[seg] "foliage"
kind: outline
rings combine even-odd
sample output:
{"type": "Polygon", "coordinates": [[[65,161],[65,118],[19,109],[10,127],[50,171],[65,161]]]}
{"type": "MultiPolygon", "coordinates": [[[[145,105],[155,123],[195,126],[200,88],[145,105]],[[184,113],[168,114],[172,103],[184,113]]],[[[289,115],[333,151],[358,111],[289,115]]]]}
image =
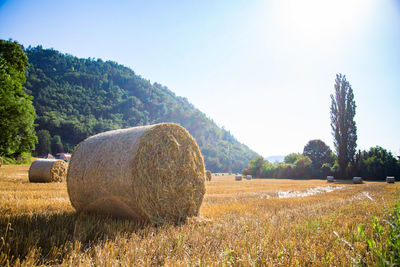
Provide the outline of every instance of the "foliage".
{"type": "Polygon", "coordinates": [[[380,219],[372,215],[373,220],[371,224],[373,231],[373,235],[368,235],[363,228],[363,225],[358,225],[358,233],[362,241],[366,243],[368,250],[372,251],[374,259],[378,264],[375,266],[400,266],[400,200],[391,211],[386,211],[386,219],[380,219]]]}
{"type": "Polygon", "coordinates": [[[286,155],[284,158],[284,163],[290,164],[294,164],[301,156],[301,154],[297,153],[293,153],[286,155]]]}
{"type": "Polygon", "coordinates": [[[355,172],[364,179],[377,179],[384,180],[388,176],[393,176],[400,179],[400,163],[392,154],[385,149],[379,146],[373,147],[368,151],[359,152],[359,159],[356,163],[355,168],[355,172]]]}
{"type": "Polygon", "coordinates": [[[248,169],[249,174],[253,175],[255,178],[259,178],[261,177],[261,173],[264,162],[264,160],[262,156],[258,157],[254,160],[250,161],[248,169]]]}
{"type": "Polygon", "coordinates": [[[312,163],[311,159],[307,156],[301,155],[294,163],[296,167],[294,176],[298,178],[311,178],[309,174],[312,163]]]}
{"type": "Polygon", "coordinates": [[[3,161],[4,164],[9,165],[30,165],[31,163],[32,158],[31,157],[31,153],[29,152],[22,152],[18,157],[14,158],[6,157],[2,157],[3,161]]]}
{"type": "Polygon", "coordinates": [[[334,172],[332,168],[333,168],[331,164],[327,163],[324,163],[323,165],[322,163],[321,170],[324,177],[333,175],[334,172]]]}
{"type": "Polygon", "coordinates": [[[312,163],[312,167],[315,169],[320,169],[324,163],[333,164],[335,159],[334,158],[331,151],[330,147],[325,144],[322,140],[317,139],[315,140],[310,140],[306,145],[303,150],[303,155],[307,156],[311,159],[312,163]]]}
{"type": "Polygon", "coordinates": [[[38,157],[39,156],[44,156],[52,153],[51,146],[51,137],[49,131],[47,130],[42,129],[37,132],[38,141],[38,145],[36,147],[35,151],[38,157]]]}
{"type": "Polygon", "coordinates": [[[260,157],[254,160],[250,161],[248,169],[244,170],[246,174],[250,174],[257,178],[265,178],[269,177],[284,178],[311,178],[311,166],[312,162],[309,157],[302,155],[298,153],[293,153],[285,156],[285,162],[276,164],[276,165],[260,157]]]}
{"type": "Polygon", "coordinates": [[[22,85],[25,81],[25,69],[28,65],[28,60],[22,48],[17,42],[0,40],[0,116],[1,120],[0,127],[0,155],[13,159],[17,159],[25,152],[30,152],[34,147],[37,140],[34,129],[34,124],[35,111],[32,102],[32,97],[28,96],[23,90],[22,85]]]}
{"type": "Polygon", "coordinates": [[[206,167],[213,172],[240,172],[257,154],[236,140],[229,131],[220,128],[210,119],[196,108],[185,98],[177,96],[166,87],[160,84],[151,82],[135,74],[131,69],[110,61],[105,62],[100,59],[81,59],[39,46],[26,49],[30,64],[27,74],[26,88],[34,98],[34,104],[37,114],[38,130],[45,129],[49,131],[51,136],[60,136],[63,149],[71,153],[75,145],[91,135],[109,130],[165,122],[176,122],[186,128],[194,137],[198,143],[205,160],[206,167]]]}
{"type": "Polygon", "coordinates": [[[356,106],[353,91],[351,86],[347,80],[345,75],[337,74],[335,82],[335,94],[331,96],[331,120],[332,134],[334,138],[334,143],[339,165],[340,176],[344,176],[349,163],[354,161],[354,156],[356,151],[357,131],[356,122],[355,124],[354,118],[356,111],[356,106]]]}
{"type": "Polygon", "coordinates": [[[61,137],[58,135],[56,135],[52,137],[51,142],[51,149],[53,154],[62,153],[64,152],[64,148],[62,143],[61,141],[61,137]]]}
{"type": "Polygon", "coordinates": [[[275,174],[276,170],[276,166],[272,163],[267,160],[265,160],[263,165],[262,168],[261,173],[261,177],[278,177],[275,174]]]}
{"type": "MultiPolygon", "coordinates": [[[[273,164],[261,157],[250,161],[248,168],[243,170],[244,175],[250,174],[258,178],[324,178],[330,175],[338,176],[339,172],[339,167],[338,162],[334,160],[334,156],[331,152],[329,148],[324,148],[324,153],[320,153],[321,150],[312,148],[314,141],[320,140],[311,140],[306,146],[304,150],[309,152],[305,153],[310,155],[320,163],[314,164],[313,160],[309,157],[298,153],[291,153],[284,157],[284,163],[273,164]],[[322,166],[318,167],[321,162],[322,166]]],[[[348,177],[360,176],[367,180],[385,180],[387,176],[393,176],[400,179],[400,161],[396,159],[393,155],[382,147],[376,146],[367,151],[359,151],[355,158],[354,163],[350,163],[346,171],[348,177]]],[[[320,143],[317,147],[324,147],[320,143]]]]}

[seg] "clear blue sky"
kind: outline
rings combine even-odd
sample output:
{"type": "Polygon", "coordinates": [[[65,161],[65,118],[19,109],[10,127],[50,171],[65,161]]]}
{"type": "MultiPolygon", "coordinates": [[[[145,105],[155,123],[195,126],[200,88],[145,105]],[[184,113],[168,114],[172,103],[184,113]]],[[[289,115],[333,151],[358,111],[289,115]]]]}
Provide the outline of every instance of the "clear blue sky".
{"type": "Polygon", "coordinates": [[[91,57],[114,61],[130,67],[138,74],[152,82],[158,82],[167,86],[178,95],[186,97],[197,107],[221,126],[225,126],[236,138],[263,156],[284,155],[293,152],[301,152],[308,139],[321,139],[333,148],[333,140],[330,127],[330,100],[336,73],[344,73],[353,88],[357,105],[358,147],[363,150],[378,144],[396,154],[400,153],[400,0],[338,0],[334,1],[304,0],[236,1],[232,0],[202,1],[21,1],[0,1],[0,39],[12,38],[25,46],[41,45],[80,57],[91,57]]]}

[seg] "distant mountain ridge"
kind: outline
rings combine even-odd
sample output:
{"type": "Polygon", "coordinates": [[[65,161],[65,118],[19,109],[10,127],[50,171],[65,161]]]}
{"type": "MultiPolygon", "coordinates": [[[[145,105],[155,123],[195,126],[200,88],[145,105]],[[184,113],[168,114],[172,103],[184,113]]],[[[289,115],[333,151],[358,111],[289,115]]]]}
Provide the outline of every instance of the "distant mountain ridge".
{"type": "Polygon", "coordinates": [[[165,86],[157,83],[153,83],[137,75],[130,69],[115,62],[90,59],[82,59],[50,49],[44,49],[39,46],[25,49],[30,65],[26,72],[27,80],[25,84],[26,91],[34,97],[33,101],[37,115],[36,122],[38,130],[48,130],[51,136],[60,136],[64,147],[67,151],[71,151],[75,145],[91,135],[109,130],[165,122],[174,122],[178,123],[187,129],[197,141],[204,157],[206,168],[214,172],[241,172],[258,154],[236,140],[229,131],[220,128],[203,113],[196,108],[185,98],[177,96],[165,86]]]}
{"type": "Polygon", "coordinates": [[[272,163],[278,162],[282,162],[284,161],[284,157],[286,156],[269,156],[263,159],[266,160],[267,160],[272,163]]]}

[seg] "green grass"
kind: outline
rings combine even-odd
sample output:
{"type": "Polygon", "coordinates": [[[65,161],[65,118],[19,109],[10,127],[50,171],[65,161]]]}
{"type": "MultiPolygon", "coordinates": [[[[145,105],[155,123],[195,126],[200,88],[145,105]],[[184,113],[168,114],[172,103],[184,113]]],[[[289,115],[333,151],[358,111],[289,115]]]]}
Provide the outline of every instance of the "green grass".
{"type": "MultiPolygon", "coordinates": [[[[366,234],[364,228],[366,227],[360,224],[358,227],[358,232],[360,237],[366,244],[368,248],[373,254],[377,266],[400,266],[400,199],[391,211],[386,210],[382,219],[372,215],[372,221],[369,227],[373,229],[372,234],[366,234]]],[[[360,257],[359,265],[363,265],[369,262],[362,262],[360,257]]]]}

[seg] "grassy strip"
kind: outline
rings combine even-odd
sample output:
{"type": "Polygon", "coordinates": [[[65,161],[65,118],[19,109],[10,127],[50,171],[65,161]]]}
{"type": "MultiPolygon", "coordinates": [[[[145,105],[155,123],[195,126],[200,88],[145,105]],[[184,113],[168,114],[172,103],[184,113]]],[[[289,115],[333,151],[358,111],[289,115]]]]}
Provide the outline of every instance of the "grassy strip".
{"type": "Polygon", "coordinates": [[[24,152],[26,153],[24,153],[16,159],[4,156],[2,156],[3,162],[6,165],[27,165],[31,164],[31,160],[32,158],[30,153],[24,152]]]}
{"type": "MultiPolygon", "coordinates": [[[[374,262],[379,266],[400,266],[400,198],[394,208],[390,211],[385,211],[385,219],[380,219],[372,215],[372,220],[371,225],[373,230],[372,234],[367,234],[362,225],[358,225],[358,233],[362,241],[364,241],[369,251],[371,251],[374,258],[374,262]]],[[[369,263],[364,260],[359,259],[358,265],[364,265],[369,263]]]]}

